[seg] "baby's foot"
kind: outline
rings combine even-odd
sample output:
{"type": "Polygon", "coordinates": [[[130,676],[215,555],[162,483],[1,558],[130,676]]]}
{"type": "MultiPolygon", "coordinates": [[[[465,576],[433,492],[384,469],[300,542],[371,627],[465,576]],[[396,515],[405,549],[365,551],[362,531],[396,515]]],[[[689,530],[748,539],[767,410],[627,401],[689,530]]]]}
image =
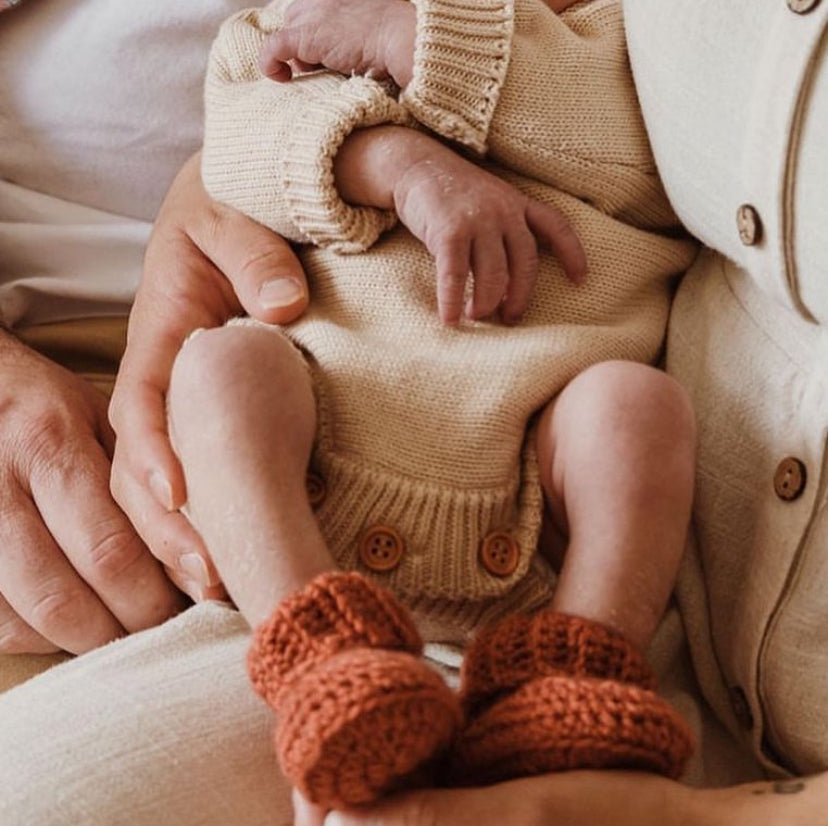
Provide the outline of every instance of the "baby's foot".
{"type": "Polygon", "coordinates": [[[547,610],[531,617],[515,616],[481,633],[467,652],[461,680],[461,695],[469,718],[452,751],[451,775],[458,785],[495,782],[518,776],[578,768],[628,767],[648,770],[678,778],[693,748],[693,736],[688,726],[665,700],[655,693],[655,679],[639,651],[620,634],[597,623],[547,610]]]}
{"type": "Polygon", "coordinates": [[[421,660],[422,642],[407,613],[388,592],[357,573],[328,573],[314,579],[309,585],[283,602],[271,618],[257,630],[248,657],[248,669],[255,688],[277,712],[275,740],[277,755],[286,778],[312,802],[335,809],[368,802],[397,787],[447,749],[462,716],[458,701],[439,675],[421,660]]]}

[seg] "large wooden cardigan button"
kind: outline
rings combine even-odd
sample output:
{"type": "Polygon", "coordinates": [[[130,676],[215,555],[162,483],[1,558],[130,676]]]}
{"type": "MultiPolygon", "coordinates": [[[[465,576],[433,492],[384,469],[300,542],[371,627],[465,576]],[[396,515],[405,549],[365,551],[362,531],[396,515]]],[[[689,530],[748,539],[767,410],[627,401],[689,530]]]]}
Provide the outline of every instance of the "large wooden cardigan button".
{"type": "Polygon", "coordinates": [[[776,495],[784,501],[792,501],[798,498],[804,491],[807,480],[807,473],[805,464],[800,460],[794,457],[786,457],[778,465],[774,475],[773,484],[776,495]]]}
{"type": "Polygon", "coordinates": [[[359,544],[359,554],[361,562],[369,569],[376,572],[382,572],[392,570],[398,566],[404,553],[404,542],[399,533],[392,527],[385,525],[376,525],[367,529],[361,538],[359,544]]]}
{"type": "Polygon", "coordinates": [[[517,568],[520,555],[520,551],[517,541],[509,534],[502,531],[497,531],[488,534],[482,541],[479,554],[481,564],[490,573],[499,577],[505,577],[511,575],[517,568]]]}
{"type": "Polygon", "coordinates": [[[794,12],[798,14],[804,14],[812,10],[818,6],[821,0],[787,0],[789,8],[794,12]]]}
{"type": "Polygon", "coordinates": [[[752,246],[757,244],[761,240],[762,234],[762,223],[756,208],[749,204],[743,204],[738,208],[736,219],[739,236],[742,243],[746,246],[752,246]]]}

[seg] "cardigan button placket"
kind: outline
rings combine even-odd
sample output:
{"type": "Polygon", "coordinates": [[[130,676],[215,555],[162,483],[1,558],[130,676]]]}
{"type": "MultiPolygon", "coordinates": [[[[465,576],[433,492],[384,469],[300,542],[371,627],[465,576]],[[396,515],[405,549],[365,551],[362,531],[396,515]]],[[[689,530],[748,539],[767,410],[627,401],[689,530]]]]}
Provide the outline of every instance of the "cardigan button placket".
{"type": "Polygon", "coordinates": [[[794,457],[786,457],[778,465],[774,475],[773,484],[776,495],[783,501],[794,501],[804,492],[807,481],[807,472],[805,464],[800,460],[794,457]]]}

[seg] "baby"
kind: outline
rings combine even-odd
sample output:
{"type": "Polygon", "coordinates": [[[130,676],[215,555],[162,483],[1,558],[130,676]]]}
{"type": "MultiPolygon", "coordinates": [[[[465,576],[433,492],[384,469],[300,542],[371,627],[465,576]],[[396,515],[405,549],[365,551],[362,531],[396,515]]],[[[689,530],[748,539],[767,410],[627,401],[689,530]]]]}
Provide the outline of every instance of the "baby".
{"type": "MultiPolygon", "coordinates": [[[[633,766],[678,776],[692,747],[689,729],[659,696],[643,656],[670,594],[687,531],[693,484],[695,424],[685,395],[669,377],[648,365],[659,358],[673,281],[693,257],[658,183],[627,65],[619,0],[558,3],[560,14],[538,0],[301,0],[276,2],[232,17],[219,33],[208,70],[203,175],[210,193],[300,244],[312,295],[308,313],[284,329],[244,320],[192,337],[175,361],[169,397],[170,429],[187,478],[190,517],[199,529],[232,598],[255,631],[248,662],[253,684],[277,714],[276,746],[283,772],[311,801],[334,808],[370,801],[441,762],[440,782],[477,785],[524,774],[578,767],[633,766]],[[422,639],[466,648],[458,696],[422,658],[422,639]]],[[[297,284],[285,283],[272,301],[293,301],[297,284]]]]}

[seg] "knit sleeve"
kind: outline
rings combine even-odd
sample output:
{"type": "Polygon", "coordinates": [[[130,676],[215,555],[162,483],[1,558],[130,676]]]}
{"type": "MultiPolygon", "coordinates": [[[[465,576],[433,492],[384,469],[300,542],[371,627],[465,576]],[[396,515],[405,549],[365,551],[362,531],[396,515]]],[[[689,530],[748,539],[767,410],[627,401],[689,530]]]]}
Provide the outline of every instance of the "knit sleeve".
{"type": "Polygon", "coordinates": [[[413,120],[382,83],[362,77],[346,78],[330,72],[316,72],[285,83],[276,83],[264,77],[258,69],[258,54],[268,33],[279,29],[287,2],[279,0],[262,9],[250,9],[235,15],[223,24],[211,51],[205,87],[205,134],[202,158],[202,176],[208,192],[219,201],[236,208],[290,240],[326,247],[338,252],[359,252],[371,246],[380,234],[397,222],[393,212],[349,205],[340,198],[335,186],[333,162],[339,147],[354,129],[386,123],[405,124],[413,120]]]}
{"type": "Polygon", "coordinates": [[[677,222],[659,182],[640,111],[628,61],[620,0],[583,0],[559,15],[550,10],[542,0],[478,0],[472,5],[459,0],[413,0],[418,7],[413,77],[400,99],[421,124],[511,170],[595,204],[600,210],[645,228],[671,227],[677,222]]]}
{"type": "Polygon", "coordinates": [[[471,4],[454,0],[412,0],[417,10],[414,62],[412,79],[401,95],[401,101],[420,122],[442,136],[458,142],[481,154],[485,152],[488,132],[506,74],[514,29],[514,0],[476,0],[471,4]]]}

